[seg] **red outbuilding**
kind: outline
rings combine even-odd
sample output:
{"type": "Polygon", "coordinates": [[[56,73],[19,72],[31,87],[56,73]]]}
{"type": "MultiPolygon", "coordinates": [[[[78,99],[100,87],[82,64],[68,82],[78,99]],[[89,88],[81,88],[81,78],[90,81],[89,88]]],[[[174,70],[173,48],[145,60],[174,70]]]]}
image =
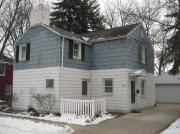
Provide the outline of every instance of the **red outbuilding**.
{"type": "Polygon", "coordinates": [[[0,58],[0,100],[7,100],[11,99],[12,92],[12,88],[13,74],[13,60],[5,56],[1,57],[0,58]]]}

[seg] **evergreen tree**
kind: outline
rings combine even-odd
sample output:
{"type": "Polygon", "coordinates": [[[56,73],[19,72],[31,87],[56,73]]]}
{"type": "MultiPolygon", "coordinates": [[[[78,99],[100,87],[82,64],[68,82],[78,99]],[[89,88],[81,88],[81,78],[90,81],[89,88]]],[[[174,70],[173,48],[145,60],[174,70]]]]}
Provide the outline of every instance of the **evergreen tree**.
{"type": "Polygon", "coordinates": [[[53,3],[54,7],[53,6],[54,11],[51,14],[51,25],[55,25],[55,26],[77,34],[87,33],[89,31],[94,31],[102,29],[104,29],[103,22],[103,16],[100,15],[100,11],[99,5],[96,0],[58,0],[58,2],[53,3]]]}
{"type": "Polygon", "coordinates": [[[174,25],[169,27],[168,30],[170,31],[174,30],[172,37],[168,41],[171,54],[172,58],[171,63],[172,61],[173,65],[170,71],[171,72],[169,73],[174,75],[179,73],[180,69],[180,0],[168,0],[168,4],[167,4],[171,9],[171,13],[167,15],[167,17],[174,18],[175,20],[175,21],[174,25]]]}

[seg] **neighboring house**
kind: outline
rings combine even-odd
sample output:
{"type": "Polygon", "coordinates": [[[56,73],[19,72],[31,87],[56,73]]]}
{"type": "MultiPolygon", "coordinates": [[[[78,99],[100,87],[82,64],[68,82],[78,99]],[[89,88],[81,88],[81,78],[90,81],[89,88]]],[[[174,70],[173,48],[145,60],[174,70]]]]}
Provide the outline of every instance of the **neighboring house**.
{"type": "Polygon", "coordinates": [[[13,60],[5,56],[3,56],[2,58],[1,56],[0,63],[0,100],[6,100],[10,99],[11,95],[12,84],[13,76],[13,60]]]}
{"type": "Polygon", "coordinates": [[[58,28],[49,26],[49,14],[48,10],[36,10],[36,15],[31,15],[36,18],[31,18],[31,26],[20,39],[16,42],[16,59],[14,63],[14,79],[13,92],[17,99],[14,103],[14,108],[25,109],[31,104],[31,93],[33,92],[45,94],[50,93],[55,95],[57,104],[56,102],[55,110],[59,110],[59,104],[60,98],[82,99],[101,98],[105,97],[107,109],[110,111],[115,111],[128,112],[135,109],[150,107],[155,104],[155,96],[154,77],[153,73],[154,69],[154,55],[153,49],[146,34],[142,24],[134,24],[121,27],[94,32],[82,35],[76,35],[58,28]],[[45,16],[44,17],[42,22],[41,15],[45,16]],[[35,17],[39,14],[38,18],[35,17]]]}
{"type": "Polygon", "coordinates": [[[172,103],[180,103],[180,76],[178,75],[174,76],[167,74],[169,73],[165,73],[157,77],[155,82],[156,92],[156,96],[157,102],[172,103]]]}

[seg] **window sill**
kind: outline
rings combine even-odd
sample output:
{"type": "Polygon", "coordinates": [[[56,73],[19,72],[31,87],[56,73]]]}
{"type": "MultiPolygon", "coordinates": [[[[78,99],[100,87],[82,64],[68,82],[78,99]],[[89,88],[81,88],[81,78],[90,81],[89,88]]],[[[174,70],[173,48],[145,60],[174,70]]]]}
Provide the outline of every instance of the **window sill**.
{"type": "Polygon", "coordinates": [[[0,76],[5,76],[5,74],[0,74],[0,76]]]}
{"type": "Polygon", "coordinates": [[[104,93],[103,97],[104,96],[113,96],[113,93],[104,93]]]}
{"type": "Polygon", "coordinates": [[[54,86],[53,88],[48,88],[46,87],[47,90],[54,90],[54,86]]]}
{"type": "Polygon", "coordinates": [[[28,60],[19,60],[19,62],[26,62],[28,60]]]}

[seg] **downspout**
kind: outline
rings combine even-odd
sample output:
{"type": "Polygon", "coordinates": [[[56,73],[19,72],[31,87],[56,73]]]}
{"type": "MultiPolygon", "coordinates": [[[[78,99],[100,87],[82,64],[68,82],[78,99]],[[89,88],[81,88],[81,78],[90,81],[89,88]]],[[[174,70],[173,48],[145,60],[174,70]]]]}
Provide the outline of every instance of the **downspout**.
{"type": "Polygon", "coordinates": [[[60,69],[60,65],[59,68],[59,85],[60,89],[59,96],[59,109],[61,112],[61,104],[62,94],[63,84],[63,80],[64,66],[64,36],[62,39],[61,48],[60,46],[61,57],[60,55],[61,59],[61,65],[60,63],[61,67],[61,71],[60,69]]]}

